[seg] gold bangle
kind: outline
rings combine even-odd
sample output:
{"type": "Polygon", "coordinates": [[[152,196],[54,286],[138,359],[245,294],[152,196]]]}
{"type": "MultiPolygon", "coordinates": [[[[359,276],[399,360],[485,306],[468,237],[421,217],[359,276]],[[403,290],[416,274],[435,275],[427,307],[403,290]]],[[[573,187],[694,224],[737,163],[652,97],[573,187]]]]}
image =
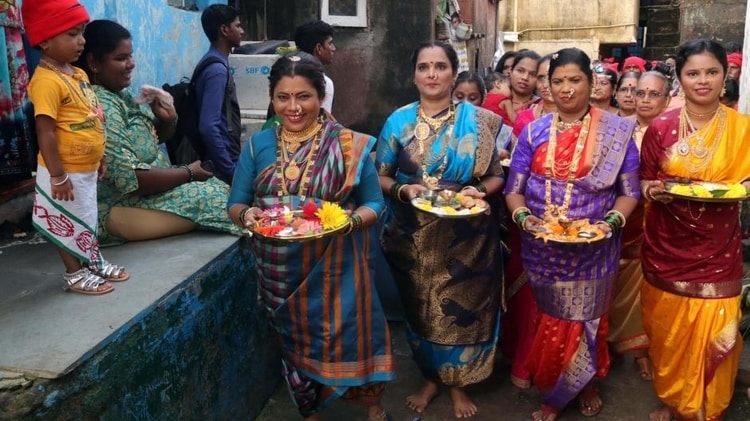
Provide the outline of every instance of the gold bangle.
{"type": "Polygon", "coordinates": [[[409,201],[402,198],[402,193],[404,189],[408,186],[407,184],[403,184],[397,189],[396,194],[396,199],[402,202],[402,203],[406,203],[409,201]]]}

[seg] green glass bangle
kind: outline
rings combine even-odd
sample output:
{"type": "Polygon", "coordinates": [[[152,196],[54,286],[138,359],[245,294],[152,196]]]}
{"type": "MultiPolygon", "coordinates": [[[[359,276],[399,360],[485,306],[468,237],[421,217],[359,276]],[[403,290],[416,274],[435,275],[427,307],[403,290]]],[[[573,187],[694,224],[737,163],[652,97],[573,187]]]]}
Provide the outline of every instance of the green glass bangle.
{"type": "Polygon", "coordinates": [[[524,221],[532,214],[529,212],[522,212],[517,215],[516,220],[519,227],[523,230],[523,225],[524,221]]]}

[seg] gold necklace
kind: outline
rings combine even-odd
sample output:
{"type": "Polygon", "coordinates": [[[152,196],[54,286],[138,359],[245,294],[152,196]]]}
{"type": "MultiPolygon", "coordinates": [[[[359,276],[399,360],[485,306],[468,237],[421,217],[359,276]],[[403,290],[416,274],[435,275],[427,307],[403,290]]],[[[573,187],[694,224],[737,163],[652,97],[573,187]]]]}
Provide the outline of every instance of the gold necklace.
{"type": "Polygon", "coordinates": [[[439,180],[447,164],[447,150],[448,140],[443,139],[441,151],[429,164],[430,166],[442,158],[442,164],[434,171],[432,175],[428,172],[428,161],[426,158],[426,149],[425,144],[428,139],[432,137],[436,141],[441,127],[450,120],[452,120],[447,129],[448,133],[452,131],[453,123],[452,119],[455,115],[455,107],[451,104],[448,112],[444,116],[437,118],[426,117],[420,105],[418,109],[418,119],[425,119],[419,122],[415,128],[414,137],[417,139],[421,161],[422,178],[425,185],[428,189],[437,189],[439,186],[439,180]]]}
{"type": "Polygon", "coordinates": [[[298,131],[291,131],[279,125],[278,136],[284,143],[288,144],[288,149],[293,153],[297,151],[301,145],[303,143],[309,140],[319,131],[322,126],[321,122],[315,121],[312,125],[305,129],[298,131]]]}
{"type": "Polygon", "coordinates": [[[710,164],[719,144],[718,139],[712,139],[712,144],[707,147],[704,133],[714,125],[718,125],[716,133],[722,133],[726,122],[726,113],[719,108],[715,112],[712,118],[700,129],[696,129],[688,115],[685,107],[683,107],[680,114],[679,127],[679,140],[676,145],[676,153],[683,159],[685,167],[689,172],[694,173],[700,172],[710,164]],[[691,142],[694,138],[696,143],[691,142]]]}
{"type": "Polygon", "coordinates": [[[76,89],[69,80],[69,78],[74,78],[75,72],[72,75],[65,72],[57,66],[45,59],[41,59],[39,65],[44,68],[51,70],[60,77],[70,92],[71,96],[77,98],[84,107],[88,107],[91,113],[87,116],[89,119],[98,118],[103,123],[105,122],[103,111],[99,105],[97,97],[92,91],[90,95],[82,90],[85,88],[76,89]]]}
{"type": "Polygon", "coordinates": [[[686,104],[683,108],[691,115],[695,117],[701,118],[711,116],[713,116],[719,108],[719,106],[713,110],[706,113],[698,113],[690,109],[689,109],[686,104]]]}
{"type": "Polygon", "coordinates": [[[437,134],[441,127],[454,116],[455,112],[454,106],[451,102],[448,112],[443,116],[436,118],[430,117],[426,115],[421,105],[418,106],[418,120],[414,130],[414,136],[417,140],[422,141],[426,140],[432,133],[437,134]]]}
{"type": "MultiPolygon", "coordinates": [[[[303,162],[307,162],[302,176],[302,180],[297,190],[297,194],[301,199],[299,203],[305,203],[306,193],[311,177],[311,170],[314,165],[315,158],[321,142],[322,136],[320,132],[314,136],[310,150],[307,157],[303,162]]],[[[284,143],[279,147],[277,147],[277,163],[276,168],[280,183],[280,188],[277,194],[280,197],[289,194],[286,183],[288,178],[287,173],[290,175],[295,175],[294,170],[289,167],[299,169],[296,162],[291,162],[282,170],[284,163],[282,157],[282,153],[286,153],[285,149],[282,151],[284,143]]]]}
{"type": "Polygon", "coordinates": [[[556,123],[556,127],[558,131],[565,131],[570,129],[576,126],[580,126],[582,123],[581,119],[578,119],[572,122],[567,122],[559,121],[556,123]]]}
{"type": "Polygon", "coordinates": [[[561,205],[553,205],[551,192],[552,188],[553,169],[555,165],[555,153],[557,145],[557,132],[556,128],[559,122],[559,116],[557,112],[554,112],[550,129],[550,135],[545,162],[545,219],[558,218],[566,218],[572,195],[573,185],[588,134],[591,116],[587,112],[582,122],[573,157],[569,167],[566,186],[563,197],[563,201],[561,205]]]}

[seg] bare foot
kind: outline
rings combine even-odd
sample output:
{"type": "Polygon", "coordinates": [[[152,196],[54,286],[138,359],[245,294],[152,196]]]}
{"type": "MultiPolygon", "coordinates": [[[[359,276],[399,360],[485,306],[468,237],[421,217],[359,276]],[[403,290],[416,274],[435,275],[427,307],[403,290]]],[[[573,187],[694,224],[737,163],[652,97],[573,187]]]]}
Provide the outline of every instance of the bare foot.
{"type": "Polygon", "coordinates": [[[477,412],[477,407],[469,398],[461,388],[457,387],[451,387],[450,391],[454,409],[454,414],[456,418],[466,418],[473,417],[477,412]]]}
{"type": "Polygon", "coordinates": [[[649,413],[649,421],[671,421],[672,417],[671,413],[668,407],[662,405],[661,407],[649,413]]]}
{"type": "Polygon", "coordinates": [[[640,376],[644,380],[649,381],[653,381],[653,372],[651,358],[647,355],[641,356],[635,358],[634,360],[640,376]]]}
{"type": "Polygon", "coordinates": [[[549,405],[543,404],[541,409],[532,413],[532,421],[556,421],[559,411],[549,405]]]}
{"type": "Polygon", "coordinates": [[[425,381],[425,383],[419,391],[406,397],[406,405],[412,410],[421,414],[438,393],[438,386],[435,382],[429,381],[425,381]]]}

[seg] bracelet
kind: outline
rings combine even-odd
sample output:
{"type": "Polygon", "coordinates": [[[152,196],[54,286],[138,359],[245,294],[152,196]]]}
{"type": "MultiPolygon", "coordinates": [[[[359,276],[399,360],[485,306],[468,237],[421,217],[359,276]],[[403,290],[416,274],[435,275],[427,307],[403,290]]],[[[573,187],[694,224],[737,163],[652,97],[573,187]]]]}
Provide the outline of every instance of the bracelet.
{"type": "Polygon", "coordinates": [[[249,206],[244,208],[239,212],[238,219],[242,226],[245,226],[245,218],[247,213],[252,207],[249,206]]]}
{"type": "Polygon", "coordinates": [[[344,235],[348,235],[355,231],[361,230],[363,226],[363,223],[361,215],[357,213],[352,213],[352,214],[349,220],[349,224],[347,228],[344,232],[344,235]]]}
{"type": "Polygon", "coordinates": [[[622,213],[614,209],[607,212],[606,216],[613,216],[617,221],[619,225],[619,228],[624,228],[626,225],[626,219],[622,213]]]}
{"type": "Polygon", "coordinates": [[[485,185],[480,181],[482,180],[476,180],[478,181],[474,184],[472,186],[476,188],[479,192],[487,194],[487,189],[485,185]]]}
{"type": "Polygon", "coordinates": [[[402,191],[409,185],[405,184],[402,184],[398,189],[396,193],[396,198],[403,203],[407,203],[408,201],[403,199],[402,196],[402,191]]]}
{"type": "Polygon", "coordinates": [[[617,218],[612,215],[608,215],[604,217],[603,222],[610,226],[611,227],[613,231],[617,231],[620,227],[619,220],[618,222],[617,218]]]}
{"type": "Polygon", "coordinates": [[[518,219],[520,214],[524,213],[529,214],[531,214],[530,208],[526,207],[519,207],[513,211],[511,218],[513,222],[519,224],[518,219]]]}
{"type": "MultiPolygon", "coordinates": [[[[65,184],[69,179],[69,176],[66,172],[63,180],[57,183],[53,183],[50,179],[50,184],[53,186],[61,186],[65,184]]],[[[58,177],[60,177],[59,175],[58,177]]]]}
{"type": "Polygon", "coordinates": [[[517,223],[519,227],[522,231],[525,231],[524,223],[527,218],[532,214],[528,212],[521,212],[517,217],[517,223]]]}
{"type": "Polygon", "coordinates": [[[186,170],[188,174],[189,177],[188,182],[190,182],[194,181],[194,173],[192,169],[187,165],[183,165],[179,167],[182,168],[186,170]]]}
{"type": "Polygon", "coordinates": [[[396,182],[395,182],[390,186],[389,191],[390,196],[396,199],[398,199],[398,192],[401,187],[403,184],[396,182]]]}

